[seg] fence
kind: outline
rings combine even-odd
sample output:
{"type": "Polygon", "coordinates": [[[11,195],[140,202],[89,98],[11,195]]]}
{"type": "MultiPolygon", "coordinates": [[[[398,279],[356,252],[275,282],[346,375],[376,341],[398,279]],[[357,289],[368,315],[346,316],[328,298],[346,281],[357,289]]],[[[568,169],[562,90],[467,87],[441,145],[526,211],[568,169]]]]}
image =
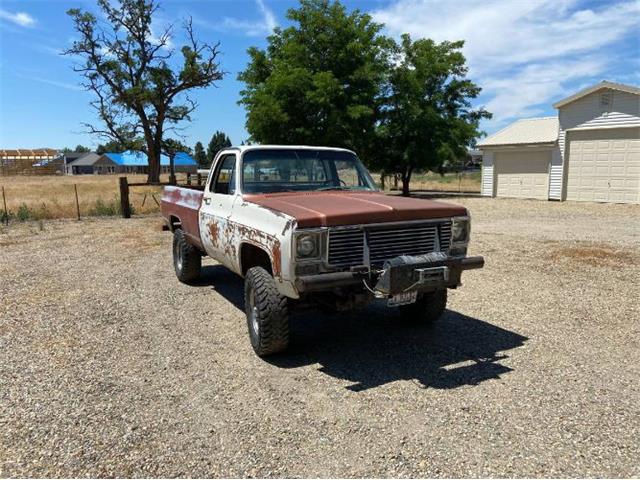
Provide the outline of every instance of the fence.
{"type": "MultiPolygon", "coordinates": [[[[0,222],[5,223],[30,220],[42,220],[64,218],[74,219],[97,216],[122,215],[123,211],[118,177],[110,176],[85,175],[72,177],[64,176],[17,176],[6,178],[0,178],[0,222]]],[[[128,175],[127,184],[133,187],[128,194],[129,215],[136,214],[149,214],[158,212],[161,189],[166,182],[167,176],[163,176],[164,183],[160,185],[149,185],[142,182],[147,179],[145,175],[128,175]]],[[[177,181],[182,184],[195,182],[199,179],[195,175],[187,179],[185,174],[180,174],[177,181]]]]}

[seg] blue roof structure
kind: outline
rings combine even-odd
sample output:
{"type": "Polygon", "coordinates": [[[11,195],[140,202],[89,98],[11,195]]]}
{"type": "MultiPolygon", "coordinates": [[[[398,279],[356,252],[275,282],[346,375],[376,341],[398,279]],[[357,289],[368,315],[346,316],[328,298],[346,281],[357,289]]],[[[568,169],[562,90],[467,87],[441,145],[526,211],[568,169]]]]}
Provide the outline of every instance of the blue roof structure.
{"type": "MultiPolygon", "coordinates": [[[[109,152],[105,153],[112,161],[118,165],[131,167],[136,166],[148,166],[148,159],[146,153],[139,151],[127,151],[122,153],[117,153],[109,152]]],[[[177,152],[174,157],[174,166],[196,166],[197,162],[190,155],[185,152],[177,152]]],[[[160,162],[162,166],[169,166],[170,163],[168,155],[161,155],[160,162]]]]}

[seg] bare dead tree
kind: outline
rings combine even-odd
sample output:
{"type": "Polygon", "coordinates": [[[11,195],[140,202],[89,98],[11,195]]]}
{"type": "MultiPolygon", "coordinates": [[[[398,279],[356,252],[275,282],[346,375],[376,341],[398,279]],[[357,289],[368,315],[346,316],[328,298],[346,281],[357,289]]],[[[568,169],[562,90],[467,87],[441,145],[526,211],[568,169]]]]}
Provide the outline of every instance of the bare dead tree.
{"type": "Polygon", "coordinates": [[[167,26],[158,37],[151,28],[153,18],[159,7],[155,0],[121,0],[117,7],[108,0],[96,0],[104,15],[105,21],[82,9],[72,9],[67,12],[73,19],[75,28],[81,37],[64,54],[82,58],[83,62],[73,68],[84,77],[83,86],[96,96],[91,103],[103,125],[84,124],[89,132],[132,149],[141,149],[147,153],[149,161],[148,183],[158,182],[160,175],[160,157],[163,147],[163,137],[167,131],[178,131],[180,122],[191,120],[190,115],[198,105],[188,95],[190,91],[211,86],[224,77],[218,62],[219,44],[199,43],[195,37],[191,18],[183,23],[185,43],[180,49],[180,59],[172,45],[174,25],[167,26]]]}

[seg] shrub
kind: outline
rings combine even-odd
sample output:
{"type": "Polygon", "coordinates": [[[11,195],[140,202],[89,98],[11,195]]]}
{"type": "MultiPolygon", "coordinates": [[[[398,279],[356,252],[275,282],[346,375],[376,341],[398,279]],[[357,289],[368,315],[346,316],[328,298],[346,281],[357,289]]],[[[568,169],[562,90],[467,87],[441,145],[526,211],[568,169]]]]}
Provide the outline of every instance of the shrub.
{"type": "Polygon", "coordinates": [[[34,212],[24,203],[22,203],[18,208],[16,215],[16,218],[20,221],[26,221],[34,217],[34,212]]]}
{"type": "Polygon", "coordinates": [[[118,214],[119,208],[115,201],[108,202],[108,203],[105,202],[100,198],[95,201],[95,203],[93,207],[89,209],[88,216],[113,216],[118,214]]]}

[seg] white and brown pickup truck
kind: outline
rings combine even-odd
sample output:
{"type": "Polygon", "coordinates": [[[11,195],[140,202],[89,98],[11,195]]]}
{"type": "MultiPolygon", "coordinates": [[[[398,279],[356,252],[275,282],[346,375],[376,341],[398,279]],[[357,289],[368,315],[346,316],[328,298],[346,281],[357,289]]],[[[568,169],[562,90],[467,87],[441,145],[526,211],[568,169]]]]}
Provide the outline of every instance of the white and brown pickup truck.
{"type": "Polygon", "coordinates": [[[470,228],[469,214],[464,207],[428,200],[407,198],[381,193],[354,152],[345,149],[301,146],[244,146],[222,150],[216,156],[204,187],[165,187],[160,208],[167,226],[174,236],[173,258],[176,275],[181,282],[195,282],[200,274],[202,256],[209,256],[244,278],[245,307],[251,344],[257,354],[263,356],[285,350],[289,341],[289,308],[301,304],[319,304],[340,310],[359,307],[377,299],[385,299],[389,306],[399,307],[408,318],[429,323],[435,321],[445,310],[448,289],[460,286],[462,270],[483,267],[483,257],[467,257],[470,228]]]}

